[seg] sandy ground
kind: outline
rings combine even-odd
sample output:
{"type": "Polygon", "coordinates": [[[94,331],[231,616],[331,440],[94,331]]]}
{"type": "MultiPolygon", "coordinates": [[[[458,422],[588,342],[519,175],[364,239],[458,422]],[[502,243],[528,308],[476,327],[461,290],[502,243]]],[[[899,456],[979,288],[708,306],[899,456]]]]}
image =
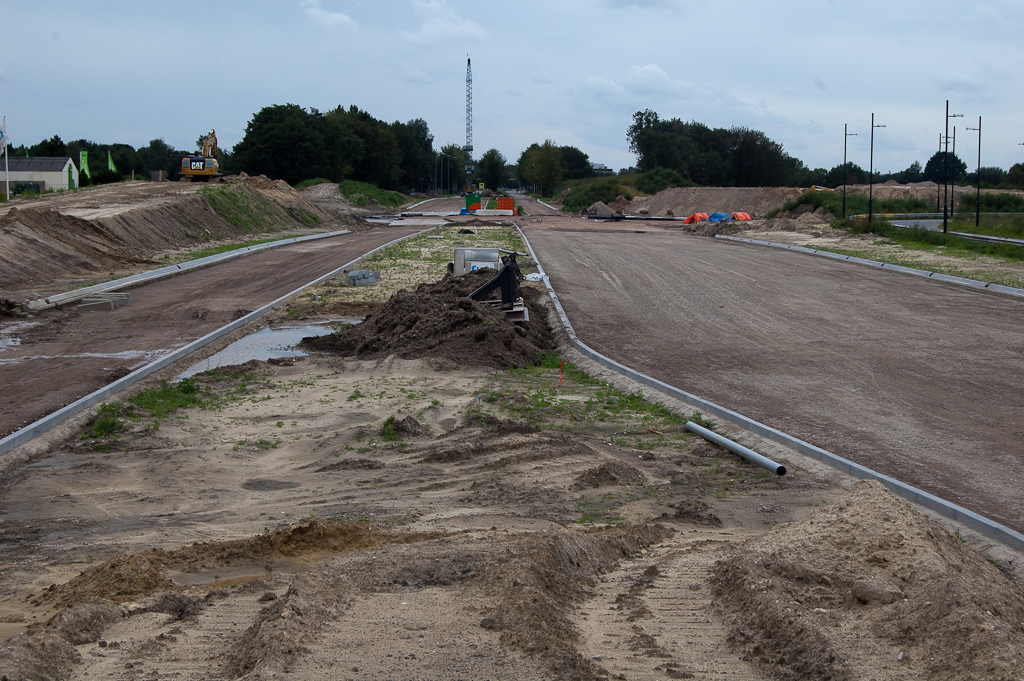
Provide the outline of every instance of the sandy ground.
{"type": "MultiPolygon", "coordinates": [[[[667,679],[1018,679],[1024,666],[1024,591],[1018,586],[1019,556],[953,524],[923,515],[873,483],[858,483],[788,450],[719,424],[716,429],[787,465],[789,475],[776,477],[682,431],[682,418],[695,416],[681,404],[644,402],[636,386],[562,349],[562,356],[590,373],[569,366],[498,371],[433,358],[360,360],[329,355],[234,366],[194,379],[202,404],[158,416],[143,406],[118,408],[118,427],[100,435],[94,423],[52,438],[49,449],[1,480],[0,497],[0,639],[0,674],[10,679],[667,679]]],[[[300,314],[315,314],[312,298],[300,314]]]]}
{"type": "Polygon", "coordinates": [[[1020,662],[1021,593],[1008,578],[949,533],[876,486],[855,483],[773,445],[746,440],[787,465],[792,473],[780,479],[695,439],[666,417],[597,409],[602,388],[571,377],[560,383],[558,369],[509,372],[443,366],[429,360],[357,361],[317,356],[297,363],[257,363],[198,379],[209,407],[182,410],[158,423],[142,417],[111,438],[70,438],[8,480],[0,506],[2,535],[0,618],[6,636],[27,630],[33,638],[10,640],[0,652],[0,671],[28,667],[32,649],[49,640],[49,660],[78,660],[44,678],[311,678],[736,678],[763,679],[782,669],[797,678],[867,678],[856,671],[869,663],[873,678],[964,678],[934,640],[873,630],[913,602],[919,607],[942,591],[975,590],[949,617],[980,617],[981,629],[959,648],[1005,672],[1020,662]],[[387,417],[414,418],[419,427],[386,441],[380,428],[387,417]],[[804,656],[771,649],[771,631],[796,637],[804,656]],[[865,591],[863,603],[854,584],[878,578],[901,598],[865,591]],[[771,606],[775,588],[789,593],[790,607],[771,606]],[[797,631],[785,624],[805,617],[797,631]],[[820,557],[829,540],[840,544],[820,557]],[[968,564],[970,580],[955,570],[968,564]]]}

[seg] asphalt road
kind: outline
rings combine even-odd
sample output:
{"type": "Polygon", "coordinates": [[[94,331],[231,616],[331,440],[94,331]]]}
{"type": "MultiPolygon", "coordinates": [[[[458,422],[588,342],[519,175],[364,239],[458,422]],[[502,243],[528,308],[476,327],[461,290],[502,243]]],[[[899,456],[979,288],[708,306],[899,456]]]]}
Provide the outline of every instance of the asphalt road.
{"type": "Polygon", "coordinates": [[[48,310],[38,314],[36,325],[19,333],[22,344],[2,349],[0,363],[0,438],[107,384],[116,369],[134,369],[196,339],[394,239],[419,231],[422,227],[385,227],[271,249],[131,289],[132,306],[112,311],[81,313],[70,310],[48,310]]]}
{"type": "Polygon", "coordinates": [[[581,340],[600,352],[649,375],[968,508],[1024,532],[1024,427],[1021,416],[1024,405],[1024,302],[999,295],[787,251],[687,235],[643,224],[640,231],[590,231],[596,224],[576,218],[544,217],[542,223],[521,223],[581,340]]]}

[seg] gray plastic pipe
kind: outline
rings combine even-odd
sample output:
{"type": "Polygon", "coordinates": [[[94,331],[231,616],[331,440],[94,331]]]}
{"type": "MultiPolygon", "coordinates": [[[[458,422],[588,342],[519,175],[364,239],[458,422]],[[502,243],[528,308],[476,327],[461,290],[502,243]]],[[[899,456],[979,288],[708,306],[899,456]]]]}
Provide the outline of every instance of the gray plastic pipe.
{"type": "Polygon", "coordinates": [[[736,454],[742,458],[758,465],[781,476],[786,474],[786,467],[779,464],[761,455],[746,447],[728,439],[689,420],[685,425],[685,430],[693,432],[710,441],[736,454]]]}

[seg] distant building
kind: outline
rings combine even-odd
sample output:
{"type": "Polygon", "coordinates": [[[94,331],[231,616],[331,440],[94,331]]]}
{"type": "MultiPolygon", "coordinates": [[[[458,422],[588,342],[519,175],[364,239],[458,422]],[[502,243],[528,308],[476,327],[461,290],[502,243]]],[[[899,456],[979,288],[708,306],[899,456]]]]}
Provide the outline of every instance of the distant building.
{"type": "Polygon", "coordinates": [[[604,174],[610,174],[614,172],[613,169],[609,168],[604,164],[591,162],[590,164],[594,172],[599,175],[604,174]]]}
{"type": "Polygon", "coordinates": [[[7,162],[9,178],[4,173],[4,163],[0,161],[0,191],[5,191],[9,180],[11,193],[19,193],[32,192],[41,193],[47,190],[74,189],[79,186],[79,171],[70,157],[40,157],[20,158],[12,157],[7,162]]]}

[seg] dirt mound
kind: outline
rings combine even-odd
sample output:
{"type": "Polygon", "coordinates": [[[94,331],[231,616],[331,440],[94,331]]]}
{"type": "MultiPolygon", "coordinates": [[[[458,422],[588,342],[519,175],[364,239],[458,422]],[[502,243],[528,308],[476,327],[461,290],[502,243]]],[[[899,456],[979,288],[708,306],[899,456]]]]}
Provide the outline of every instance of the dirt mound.
{"type": "Polygon", "coordinates": [[[0,644],[0,678],[15,680],[46,680],[67,678],[74,664],[80,661],[80,656],[73,646],[58,636],[51,634],[33,636],[17,635],[0,644]]]}
{"type": "Polygon", "coordinates": [[[1024,664],[1024,591],[956,537],[875,482],[860,482],[847,499],[796,524],[782,526],[737,550],[733,557],[716,565],[713,580],[718,601],[734,614],[731,641],[754,659],[793,679],[891,678],[894,664],[903,669],[901,677],[958,681],[978,678],[1017,679],[1024,664]]]}
{"type": "Polygon", "coordinates": [[[725,188],[705,187],[693,187],[691,188],[670,188],[649,197],[636,197],[625,211],[629,214],[639,214],[645,210],[649,216],[660,216],[673,215],[677,217],[687,216],[695,212],[723,212],[727,213],[746,212],[753,217],[763,216],[767,212],[781,208],[786,202],[799,196],[803,191],[795,188],[751,187],[729,187],[725,188]]]}
{"type": "Polygon", "coordinates": [[[522,367],[534,364],[539,354],[554,349],[554,339],[543,315],[535,305],[541,296],[537,289],[524,286],[521,290],[525,302],[534,308],[529,322],[515,323],[506,320],[504,313],[491,306],[473,301],[466,296],[495,275],[492,270],[479,270],[460,277],[449,277],[432,284],[422,284],[413,291],[401,290],[361,323],[329,335],[304,338],[300,345],[306,349],[362,358],[383,357],[392,354],[404,359],[439,357],[450,359],[464,366],[488,366],[496,368],[522,367]]]}
{"type": "Polygon", "coordinates": [[[598,201],[589,206],[585,211],[585,215],[596,216],[612,216],[616,211],[602,201],[598,201]]]}
{"type": "Polygon", "coordinates": [[[578,476],[573,485],[575,489],[604,487],[609,486],[642,486],[647,484],[647,477],[635,467],[614,461],[610,461],[587,471],[578,476]]]}
{"type": "Polygon", "coordinates": [[[0,294],[16,300],[24,300],[18,293],[26,289],[44,295],[64,288],[55,282],[81,286],[114,275],[132,273],[156,267],[158,254],[175,254],[214,242],[250,239],[257,233],[352,229],[366,229],[366,222],[350,213],[316,205],[284,183],[267,181],[267,188],[260,189],[248,182],[199,188],[175,183],[121,183],[34,199],[16,199],[0,207],[0,294]],[[53,290],[37,288],[50,285],[53,290]]]}
{"type": "Polygon", "coordinates": [[[434,532],[398,532],[374,528],[358,522],[334,522],[310,521],[246,539],[223,542],[197,543],[178,550],[157,550],[116,556],[100,566],[87,570],[63,585],[51,587],[41,596],[41,601],[51,601],[59,607],[72,607],[98,597],[120,603],[149,593],[175,589],[175,583],[164,575],[165,569],[172,568],[190,572],[246,560],[261,564],[270,559],[284,557],[309,559],[396,543],[409,543],[434,539],[445,534],[434,532]]]}
{"type": "Polygon", "coordinates": [[[631,201],[627,199],[622,195],[618,195],[614,201],[608,207],[617,213],[621,213],[622,212],[631,205],[631,201]]]}
{"type": "Polygon", "coordinates": [[[65,584],[49,588],[42,596],[41,601],[52,601],[56,606],[68,608],[98,598],[116,602],[127,601],[140,594],[171,589],[175,586],[173,582],[162,574],[160,562],[154,557],[148,554],[124,554],[112,558],[102,565],[85,571],[65,584]]]}
{"type": "Polygon", "coordinates": [[[258,176],[250,176],[243,171],[237,175],[227,176],[222,178],[223,182],[229,184],[244,183],[249,185],[258,189],[280,189],[289,190],[293,188],[286,182],[282,180],[273,180],[262,174],[258,176]]]}
{"type": "Polygon", "coordinates": [[[597,577],[608,570],[620,559],[635,555],[644,549],[671,536],[672,531],[660,526],[639,526],[604,528],[583,533],[560,530],[550,537],[521,546],[505,560],[482,569],[481,581],[500,597],[498,604],[485,614],[480,626],[500,631],[502,644],[543,657],[558,679],[586,679],[599,678],[606,673],[597,662],[583,657],[574,646],[578,635],[569,617],[574,603],[585,600],[588,587],[592,587],[597,577]]]}

